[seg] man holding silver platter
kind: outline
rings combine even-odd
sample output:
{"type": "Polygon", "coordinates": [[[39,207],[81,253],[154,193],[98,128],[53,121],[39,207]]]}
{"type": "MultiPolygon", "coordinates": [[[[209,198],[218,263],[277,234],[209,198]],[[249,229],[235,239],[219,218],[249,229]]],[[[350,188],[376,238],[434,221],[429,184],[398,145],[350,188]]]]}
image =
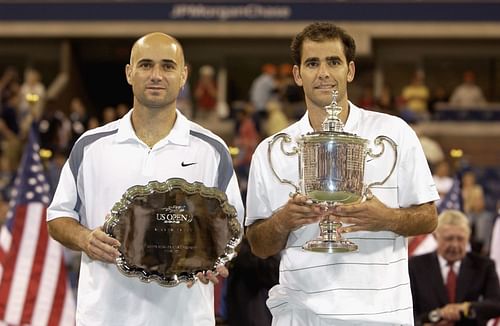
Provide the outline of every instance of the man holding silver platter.
{"type": "Polygon", "coordinates": [[[295,64],[293,70],[295,82],[303,88],[307,109],[302,119],[279,133],[263,141],[256,150],[252,159],[247,192],[247,234],[253,253],[262,258],[281,252],[280,283],[271,289],[267,303],[273,315],[273,325],[413,325],[412,301],[409,281],[406,237],[433,231],[438,220],[434,203],[439,197],[420,144],[413,130],[402,120],[397,117],[361,109],[348,100],[347,84],[353,81],[355,73],[355,41],[345,31],[330,23],[315,23],[308,26],[294,38],[291,48],[295,64]]]}
{"type": "MultiPolygon", "coordinates": [[[[228,149],[221,138],[204,128],[190,121],[176,109],[176,99],[187,78],[188,73],[182,47],[176,39],[163,33],[149,33],[135,42],[125,72],[134,94],[133,108],[122,118],[84,133],[75,144],[68,160],[64,166],[54,198],[47,212],[48,227],[52,237],[70,249],[82,251],[77,307],[77,325],[152,325],[215,325],[213,285],[209,281],[217,282],[213,270],[226,277],[228,270],[216,260],[206,260],[210,253],[224,251],[224,247],[198,245],[204,241],[212,241],[215,233],[225,236],[232,232],[222,228],[226,222],[225,215],[214,215],[225,209],[232,218],[228,219],[234,230],[239,230],[243,215],[243,204],[228,149]],[[184,268],[207,271],[187,280],[188,285],[172,286],[185,276],[184,268]],[[208,264],[209,268],[196,269],[202,261],[208,264]],[[105,220],[110,212],[113,219],[105,220]]],[[[239,239],[237,234],[231,246],[236,246],[239,239]]]]}

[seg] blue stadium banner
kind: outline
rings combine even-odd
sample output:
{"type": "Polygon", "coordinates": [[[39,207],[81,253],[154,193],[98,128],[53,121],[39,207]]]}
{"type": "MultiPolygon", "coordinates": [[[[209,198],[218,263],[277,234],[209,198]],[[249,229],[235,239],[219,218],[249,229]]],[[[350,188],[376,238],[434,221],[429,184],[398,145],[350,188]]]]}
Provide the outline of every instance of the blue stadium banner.
{"type": "Polygon", "coordinates": [[[475,22],[500,21],[500,1],[486,0],[455,0],[417,0],[412,1],[394,0],[381,0],[319,1],[251,1],[201,1],[195,2],[159,0],[155,1],[124,0],[118,1],[76,0],[53,1],[49,0],[0,0],[0,21],[112,21],[123,20],[136,21],[149,20],[172,21],[288,21],[321,20],[364,21],[471,21],[475,22]]]}

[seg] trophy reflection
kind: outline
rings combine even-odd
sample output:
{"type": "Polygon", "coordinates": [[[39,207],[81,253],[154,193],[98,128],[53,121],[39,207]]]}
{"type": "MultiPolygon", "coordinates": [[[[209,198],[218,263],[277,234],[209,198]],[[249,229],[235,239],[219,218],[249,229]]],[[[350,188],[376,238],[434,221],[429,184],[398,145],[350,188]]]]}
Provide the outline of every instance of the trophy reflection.
{"type": "MultiPolygon", "coordinates": [[[[397,146],[391,138],[382,135],[375,138],[374,144],[381,147],[379,152],[375,153],[367,146],[369,141],[354,134],[348,133],[343,131],[344,126],[339,117],[342,108],[337,103],[338,92],[335,88],[332,93],[332,103],[324,107],[328,115],[323,123],[321,131],[308,133],[299,137],[297,145],[288,150],[284,146],[292,141],[290,135],[283,133],[275,135],[270,141],[268,147],[268,157],[271,169],[273,173],[281,183],[289,184],[295,188],[295,192],[305,195],[315,203],[330,207],[341,204],[348,204],[362,201],[369,197],[371,187],[384,184],[392,174],[396,166],[397,154],[397,146]],[[375,159],[381,156],[385,150],[384,141],[390,145],[394,152],[394,160],[389,173],[383,180],[367,185],[363,184],[365,163],[367,156],[375,159]],[[281,152],[288,156],[298,155],[299,185],[280,177],[272,165],[272,148],[279,140],[281,152]]],[[[319,238],[308,241],[302,248],[306,250],[329,253],[358,251],[358,245],[343,237],[339,230],[343,224],[333,216],[326,214],[319,223],[320,233],[319,238]]]]}

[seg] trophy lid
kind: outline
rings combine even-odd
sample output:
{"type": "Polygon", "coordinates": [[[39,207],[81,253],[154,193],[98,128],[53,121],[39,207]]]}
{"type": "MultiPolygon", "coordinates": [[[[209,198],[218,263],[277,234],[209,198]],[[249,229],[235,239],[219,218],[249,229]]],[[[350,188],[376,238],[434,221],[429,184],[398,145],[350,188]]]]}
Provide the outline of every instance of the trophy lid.
{"type": "Polygon", "coordinates": [[[368,140],[351,133],[343,132],[330,132],[320,131],[318,132],[311,132],[301,136],[298,141],[300,143],[314,143],[318,142],[322,143],[331,141],[341,143],[363,144],[363,145],[368,143],[368,140]]]}
{"type": "Polygon", "coordinates": [[[337,104],[338,90],[334,89],[332,92],[332,102],[324,108],[327,112],[327,116],[322,125],[322,129],[323,130],[309,133],[300,137],[299,142],[305,143],[312,142],[322,142],[333,141],[345,143],[352,143],[365,144],[369,141],[354,134],[350,133],[344,131],[344,125],[339,116],[343,108],[337,104]]]}

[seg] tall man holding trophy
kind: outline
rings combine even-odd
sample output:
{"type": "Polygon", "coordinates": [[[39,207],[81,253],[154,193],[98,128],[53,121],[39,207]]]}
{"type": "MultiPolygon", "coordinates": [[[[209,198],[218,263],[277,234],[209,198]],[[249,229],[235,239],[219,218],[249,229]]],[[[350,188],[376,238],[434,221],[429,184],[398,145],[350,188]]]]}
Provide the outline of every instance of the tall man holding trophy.
{"type": "Polygon", "coordinates": [[[126,67],[126,77],[133,90],[134,106],[123,118],[87,132],[76,142],[69,158],[63,168],[59,184],[47,214],[50,235],[69,248],[82,251],[76,325],[151,325],[215,325],[213,287],[209,280],[216,281],[215,272],[228,276],[224,264],[234,253],[234,248],[241,237],[240,223],[244,214],[240,193],[228,150],[222,139],[206,129],[190,121],[176,109],[176,99],[187,78],[187,74],[182,47],[176,39],[163,33],[151,33],[137,40],[132,48],[130,62],[126,67]]]}
{"type": "Polygon", "coordinates": [[[273,315],[273,325],[413,325],[412,301],[409,281],[406,237],[433,231],[437,222],[436,209],[433,202],[439,198],[419,141],[412,129],[399,118],[361,109],[348,100],[347,84],[355,78],[355,41],[344,31],[331,23],[315,23],[308,26],[294,38],[291,48],[295,64],[293,69],[295,82],[304,89],[307,112],[299,121],[277,134],[263,141],[254,152],[249,176],[247,202],[247,235],[254,253],[263,258],[281,252],[280,283],[271,289],[267,303],[273,315]]]}

